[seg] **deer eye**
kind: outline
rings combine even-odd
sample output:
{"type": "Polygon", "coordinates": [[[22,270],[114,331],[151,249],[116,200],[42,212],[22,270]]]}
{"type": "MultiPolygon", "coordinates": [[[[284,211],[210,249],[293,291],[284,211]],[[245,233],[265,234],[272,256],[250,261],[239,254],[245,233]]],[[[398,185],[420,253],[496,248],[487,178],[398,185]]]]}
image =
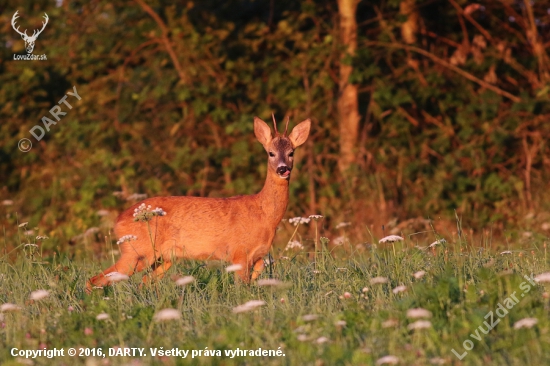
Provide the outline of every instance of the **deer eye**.
{"type": "Polygon", "coordinates": [[[275,154],[273,152],[269,152],[269,156],[271,157],[275,157],[275,154]]]}
{"type": "Polygon", "coordinates": [[[292,152],[287,156],[292,157],[293,157],[294,153],[295,152],[292,152]]]}

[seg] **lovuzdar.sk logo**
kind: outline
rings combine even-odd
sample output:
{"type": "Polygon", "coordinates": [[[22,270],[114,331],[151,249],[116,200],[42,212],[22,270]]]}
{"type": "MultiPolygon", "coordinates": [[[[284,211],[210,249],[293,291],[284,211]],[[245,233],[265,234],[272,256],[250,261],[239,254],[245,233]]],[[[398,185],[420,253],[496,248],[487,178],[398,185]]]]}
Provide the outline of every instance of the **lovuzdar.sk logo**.
{"type": "Polygon", "coordinates": [[[27,29],[23,32],[19,31],[20,26],[16,26],[16,20],[19,16],[18,15],[18,11],[16,11],[12,18],[11,23],[14,30],[19,34],[20,34],[25,43],[26,55],[14,55],[14,60],[46,60],[47,58],[45,54],[41,55],[33,55],[32,53],[34,49],[36,41],[38,37],[43,31],[48,23],[49,18],[46,12],[44,16],[45,21],[42,22],[43,26],[40,30],[34,30],[32,35],[30,37],[27,33],[27,29]]]}

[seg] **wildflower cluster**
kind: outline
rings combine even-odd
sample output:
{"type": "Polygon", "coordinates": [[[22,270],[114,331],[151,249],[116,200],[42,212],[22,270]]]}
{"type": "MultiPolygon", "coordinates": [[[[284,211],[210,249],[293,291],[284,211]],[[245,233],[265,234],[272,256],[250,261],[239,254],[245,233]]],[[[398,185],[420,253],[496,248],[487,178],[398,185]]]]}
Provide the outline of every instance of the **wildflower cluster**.
{"type": "Polygon", "coordinates": [[[159,208],[151,209],[152,205],[145,205],[143,202],[139,207],[134,210],[133,218],[134,216],[134,221],[138,221],[147,222],[151,220],[154,216],[164,216],[167,214],[166,213],[163,209],[159,208]]]}
{"type": "Polygon", "coordinates": [[[153,319],[154,320],[158,322],[159,321],[173,320],[177,320],[181,319],[181,312],[176,309],[171,308],[167,308],[161,310],[154,314],[153,319]]]}
{"type": "Polygon", "coordinates": [[[184,286],[192,283],[195,282],[195,278],[192,276],[182,276],[184,277],[177,278],[175,281],[176,285],[180,286],[184,286]]]}
{"type": "Polygon", "coordinates": [[[283,285],[285,283],[277,279],[271,278],[268,279],[260,279],[257,281],[257,285],[260,286],[274,286],[274,287],[283,285]]]}
{"type": "Polygon", "coordinates": [[[311,220],[311,218],[299,217],[293,217],[295,218],[290,218],[288,221],[289,223],[295,225],[293,226],[297,226],[300,224],[308,224],[311,220]]]}
{"type": "Polygon", "coordinates": [[[343,222],[339,223],[337,226],[336,224],[336,229],[344,228],[351,225],[351,223],[349,222],[343,222]]]}
{"type": "Polygon", "coordinates": [[[296,249],[301,250],[304,248],[302,244],[298,241],[294,240],[295,241],[289,241],[286,247],[285,246],[285,251],[291,250],[292,249],[296,249]]]}
{"type": "Polygon", "coordinates": [[[137,201],[142,200],[147,198],[147,194],[134,193],[126,197],[127,202],[128,201],[133,201],[131,200],[137,201]]]}
{"type": "Polygon", "coordinates": [[[117,272],[112,272],[110,273],[105,275],[110,283],[115,283],[123,281],[129,280],[129,276],[125,274],[117,272]]]}
{"type": "Polygon", "coordinates": [[[428,248],[432,248],[436,246],[437,245],[441,245],[446,243],[447,242],[446,239],[442,238],[443,239],[439,239],[435,241],[428,246],[428,248]]]}
{"type": "Polygon", "coordinates": [[[133,240],[137,240],[137,236],[133,235],[124,235],[117,241],[117,245],[119,245],[125,242],[133,240]]]}
{"type": "Polygon", "coordinates": [[[405,240],[401,237],[396,235],[389,235],[379,240],[379,243],[393,242],[405,240]]]}
{"type": "Polygon", "coordinates": [[[267,305],[266,304],[266,302],[262,300],[250,300],[244,304],[237,306],[233,309],[233,313],[239,313],[251,311],[261,306],[267,305]]]}

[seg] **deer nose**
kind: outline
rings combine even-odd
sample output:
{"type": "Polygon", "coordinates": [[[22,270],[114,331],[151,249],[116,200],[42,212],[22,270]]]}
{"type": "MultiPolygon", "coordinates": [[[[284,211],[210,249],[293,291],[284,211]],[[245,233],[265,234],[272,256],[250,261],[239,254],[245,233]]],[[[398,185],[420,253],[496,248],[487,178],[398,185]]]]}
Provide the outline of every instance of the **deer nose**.
{"type": "Polygon", "coordinates": [[[290,173],[290,168],[287,166],[279,166],[276,171],[278,175],[287,175],[285,174],[288,170],[288,173],[290,173]]]}

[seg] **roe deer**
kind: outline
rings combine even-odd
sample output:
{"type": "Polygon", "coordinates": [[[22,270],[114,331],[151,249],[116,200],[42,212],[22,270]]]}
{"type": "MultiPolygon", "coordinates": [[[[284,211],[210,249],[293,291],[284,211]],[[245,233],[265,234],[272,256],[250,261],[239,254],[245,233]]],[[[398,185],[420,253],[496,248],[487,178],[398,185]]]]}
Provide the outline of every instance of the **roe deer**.
{"type": "MultiPolygon", "coordinates": [[[[293,164],[294,149],[306,142],[310,130],[311,122],[308,118],[296,126],[287,137],[288,118],[284,134],[278,132],[274,116],[272,116],[276,134],[272,136],[270,127],[256,116],[254,120],[254,134],[268,154],[268,164],[267,175],[264,186],[258,194],[224,198],[209,198],[185,196],[159,197],[150,198],[134,205],[117,217],[114,234],[119,238],[121,257],[114,265],[89,280],[87,287],[88,292],[95,286],[104,287],[116,278],[110,278],[112,272],[118,272],[128,276],[151,267],[153,279],[162,278],[174,259],[179,258],[201,260],[221,260],[242,266],[236,273],[246,283],[257,278],[264,267],[263,257],[268,254],[274,238],[276,229],[286,210],[289,198],[289,179],[293,164]]],[[[142,280],[147,283],[147,275],[142,280]]]]}

